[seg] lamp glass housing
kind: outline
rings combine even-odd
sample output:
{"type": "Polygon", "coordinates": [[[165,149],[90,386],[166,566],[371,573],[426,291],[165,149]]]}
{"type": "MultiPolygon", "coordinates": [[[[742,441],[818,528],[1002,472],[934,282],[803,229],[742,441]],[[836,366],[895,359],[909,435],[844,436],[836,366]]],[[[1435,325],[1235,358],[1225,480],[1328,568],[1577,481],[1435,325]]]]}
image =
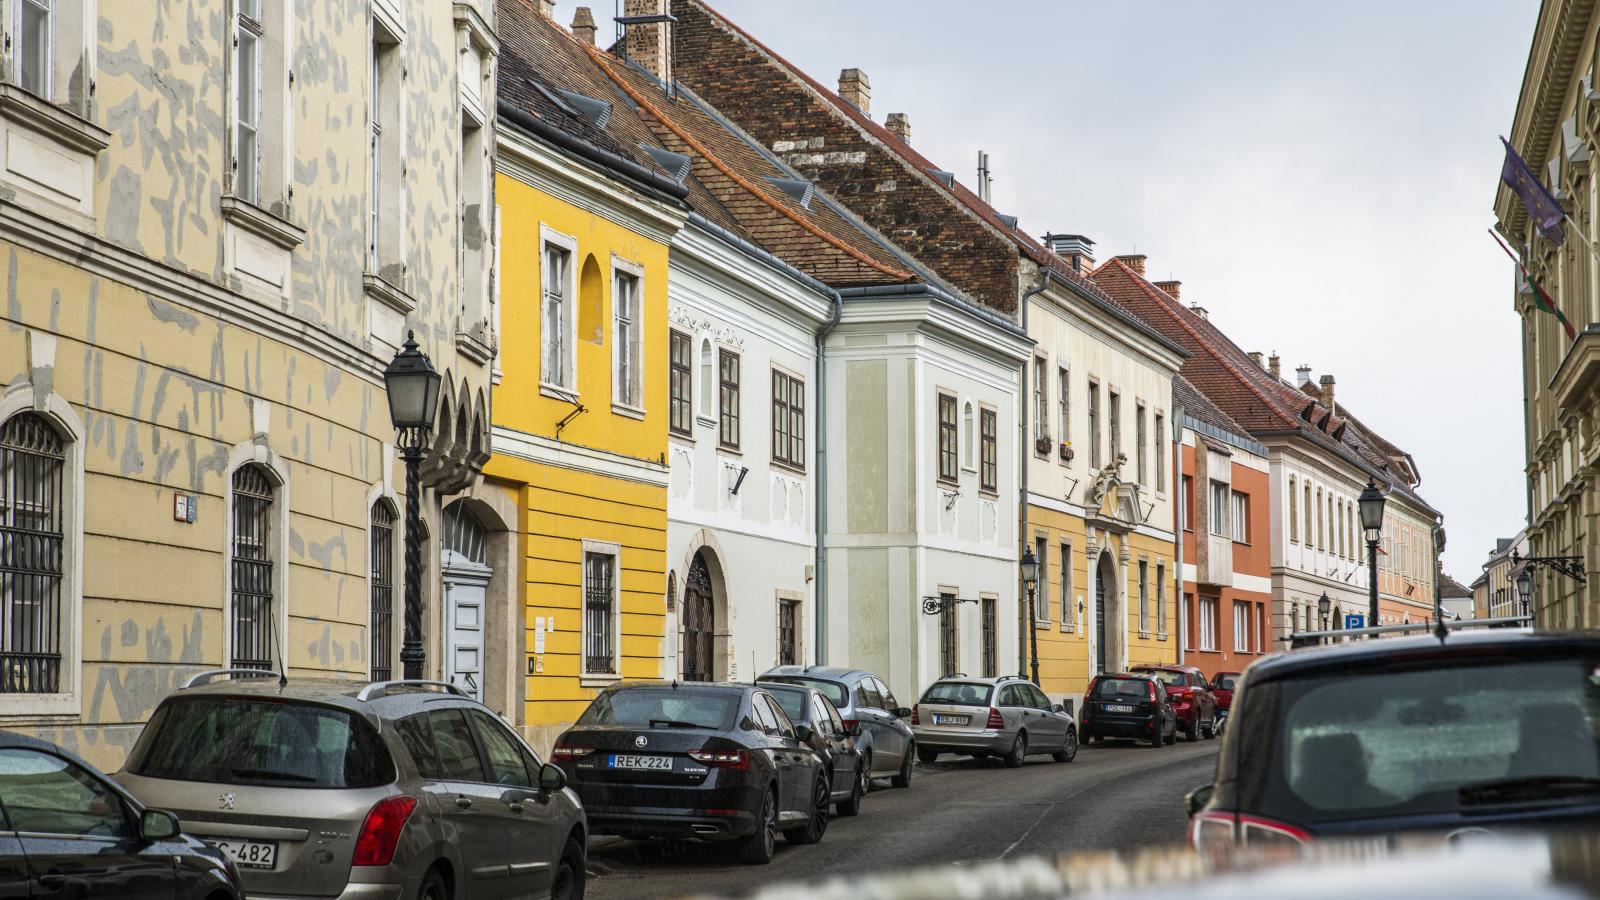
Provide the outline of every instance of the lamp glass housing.
{"type": "Polygon", "coordinates": [[[1369,484],[1363,490],[1358,499],[1359,513],[1366,538],[1370,542],[1378,540],[1382,530],[1386,497],[1373,481],[1369,480],[1369,484]]]}
{"type": "Polygon", "coordinates": [[[1022,577],[1025,584],[1030,591],[1037,586],[1039,578],[1039,561],[1030,548],[1025,548],[1020,563],[1022,577]]]}
{"type": "Polygon", "coordinates": [[[1325,618],[1329,615],[1331,607],[1331,600],[1325,592],[1317,601],[1318,610],[1321,617],[1325,618]]]}
{"type": "Polygon", "coordinates": [[[420,429],[424,431],[432,431],[437,415],[441,378],[426,355],[419,350],[413,335],[409,334],[404,346],[385,370],[385,381],[392,423],[397,430],[420,429]]]}
{"type": "Polygon", "coordinates": [[[1518,574],[1515,579],[1515,586],[1521,600],[1526,603],[1530,600],[1533,586],[1533,578],[1530,568],[1523,568],[1518,574]]]}

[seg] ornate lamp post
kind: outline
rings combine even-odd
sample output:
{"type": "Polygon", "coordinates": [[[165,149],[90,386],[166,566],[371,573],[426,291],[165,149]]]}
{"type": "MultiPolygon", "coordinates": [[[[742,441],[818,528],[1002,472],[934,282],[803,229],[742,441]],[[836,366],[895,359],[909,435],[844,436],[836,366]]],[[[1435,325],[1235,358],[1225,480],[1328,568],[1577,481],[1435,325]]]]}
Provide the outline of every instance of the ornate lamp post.
{"type": "Polygon", "coordinates": [[[1020,563],[1021,573],[1028,597],[1028,620],[1031,654],[1031,673],[1034,684],[1039,686],[1039,662],[1037,646],[1037,636],[1035,598],[1039,577],[1039,562],[1031,548],[1025,548],[1020,563]]]}
{"type": "Polygon", "coordinates": [[[426,355],[419,350],[413,332],[408,331],[407,340],[384,373],[392,423],[397,433],[397,443],[406,467],[404,623],[401,657],[404,679],[422,679],[425,652],[421,636],[420,580],[421,576],[420,489],[419,467],[432,434],[437,412],[441,378],[426,355]]]}
{"type": "Polygon", "coordinates": [[[1521,609],[1521,614],[1526,617],[1530,614],[1533,585],[1532,567],[1528,566],[1521,569],[1515,578],[1515,586],[1520,599],[1521,609]]]}
{"type": "Polygon", "coordinates": [[[1379,623],[1378,561],[1377,556],[1379,541],[1381,536],[1386,497],[1370,478],[1369,483],[1358,498],[1358,506],[1368,548],[1369,566],[1369,627],[1376,627],[1379,623]]]}
{"type": "Polygon", "coordinates": [[[1331,601],[1328,595],[1324,592],[1317,602],[1317,606],[1321,621],[1323,631],[1329,630],[1329,618],[1331,605],[1331,601]]]}

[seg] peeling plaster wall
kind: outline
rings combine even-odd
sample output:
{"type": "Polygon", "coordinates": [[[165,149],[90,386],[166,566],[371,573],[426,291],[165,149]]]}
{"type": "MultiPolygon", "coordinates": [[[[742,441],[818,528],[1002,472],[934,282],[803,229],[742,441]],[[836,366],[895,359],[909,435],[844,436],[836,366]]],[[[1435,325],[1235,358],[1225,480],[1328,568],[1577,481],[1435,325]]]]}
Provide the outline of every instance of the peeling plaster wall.
{"type": "MultiPolygon", "coordinates": [[[[293,251],[289,298],[278,306],[238,292],[225,269],[221,205],[227,159],[226,61],[230,52],[227,4],[197,0],[99,4],[97,86],[90,120],[113,135],[96,160],[92,232],[64,216],[70,238],[47,216],[0,201],[0,389],[52,391],[66,401],[83,425],[82,665],[75,716],[10,717],[0,698],[0,725],[57,740],[108,769],[118,767],[156,703],[194,671],[223,665],[229,451],[255,438],[254,401],[271,404],[264,444],[287,466],[289,514],[284,578],[289,614],[286,654],[291,673],[364,677],[368,664],[368,497],[385,480],[403,490],[403,469],[384,473],[384,443],[394,440],[379,373],[393,351],[370,338],[363,275],[367,201],[368,4],[296,0],[292,22],[293,204],[286,217],[307,235],[293,251]],[[53,366],[29,370],[29,331],[56,337],[53,366]],[[173,521],[174,492],[198,498],[194,524],[173,521]]],[[[457,250],[461,113],[457,79],[458,26],[450,2],[401,0],[405,12],[406,189],[408,289],[419,305],[407,321],[438,368],[475,395],[488,393],[489,368],[455,353],[461,275],[457,250]]],[[[429,496],[424,515],[436,520],[439,500],[429,496]]]]}

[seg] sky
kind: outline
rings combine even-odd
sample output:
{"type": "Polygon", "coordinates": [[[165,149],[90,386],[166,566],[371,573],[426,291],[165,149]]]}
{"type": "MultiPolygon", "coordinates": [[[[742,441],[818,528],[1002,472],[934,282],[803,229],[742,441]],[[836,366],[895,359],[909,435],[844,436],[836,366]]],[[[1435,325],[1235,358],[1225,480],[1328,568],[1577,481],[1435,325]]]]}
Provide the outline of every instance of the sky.
{"type": "MultiPolygon", "coordinates": [[[[710,0],[710,4],[825,84],[834,85],[841,68],[861,67],[871,80],[873,116],[906,112],[918,150],[974,186],[978,151],[990,153],[995,207],[1020,218],[1024,230],[1084,233],[1095,240],[1098,259],[1131,252],[1146,253],[1149,278],[1181,280],[1183,300],[1198,303],[1245,351],[1279,352],[1286,375],[1302,364],[1335,377],[1337,401],[1417,460],[1423,498],[1443,513],[1448,537],[1444,569],[1465,584],[1477,577],[1496,537],[1511,537],[1526,520],[1520,366],[1510,264],[1487,234],[1503,151],[1496,136],[1509,132],[1539,5],[1538,0],[1211,0],[804,0],[710,0]]],[[[613,4],[594,3],[603,40],[613,4]]],[[[567,24],[577,3],[561,0],[555,18],[567,24]]]]}

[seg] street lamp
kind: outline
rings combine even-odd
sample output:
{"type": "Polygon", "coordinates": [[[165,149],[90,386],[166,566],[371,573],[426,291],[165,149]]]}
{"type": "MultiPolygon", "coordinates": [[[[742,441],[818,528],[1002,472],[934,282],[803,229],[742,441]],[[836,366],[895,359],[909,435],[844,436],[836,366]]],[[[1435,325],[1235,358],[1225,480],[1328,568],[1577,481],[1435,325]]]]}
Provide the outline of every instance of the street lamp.
{"type": "Polygon", "coordinates": [[[1329,618],[1331,605],[1331,601],[1328,595],[1324,592],[1317,601],[1317,606],[1321,620],[1323,631],[1327,631],[1329,627],[1329,618]]]}
{"type": "Polygon", "coordinates": [[[1515,586],[1521,600],[1522,615],[1528,616],[1531,605],[1531,599],[1533,588],[1533,578],[1530,566],[1522,569],[1515,578],[1515,586]]]}
{"type": "Polygon", "coordinates": [[[1020,562],[1021,573],[1028,597],[1028,620],[1031,652],[1031,669],[1032,679],[1035,685],[1040,685],[1035,602],[1035,596],[1038,583],[1040,562],[1033,552],[1031,547],[1025,547],[1020,562]]]}
{"type": "Polygon", "coordinates": [[[404,679],[422,679],[425,653],[421,636],[420,580],[421,576],[420,489],[419,467],[432,433],[437,412],[441,378],[426,355],[419,350],[413,332],[409,331],[403,347],[386,369],[384,374],[392,423],[397,432],[397,443],[406,467],[404,622],[401,657],[404,679]]]}
{"type": "Polygon", "coordinates": [[[1383,524],[1384,508],[1386,499],[1384,494],[1369,477],[1369,483],[1358,498],[1359,512],[1368,546],[1369,564],[1369,627],[1377,627],[1379,614],[1378,567],[1377,552],[1383,524]]]}

